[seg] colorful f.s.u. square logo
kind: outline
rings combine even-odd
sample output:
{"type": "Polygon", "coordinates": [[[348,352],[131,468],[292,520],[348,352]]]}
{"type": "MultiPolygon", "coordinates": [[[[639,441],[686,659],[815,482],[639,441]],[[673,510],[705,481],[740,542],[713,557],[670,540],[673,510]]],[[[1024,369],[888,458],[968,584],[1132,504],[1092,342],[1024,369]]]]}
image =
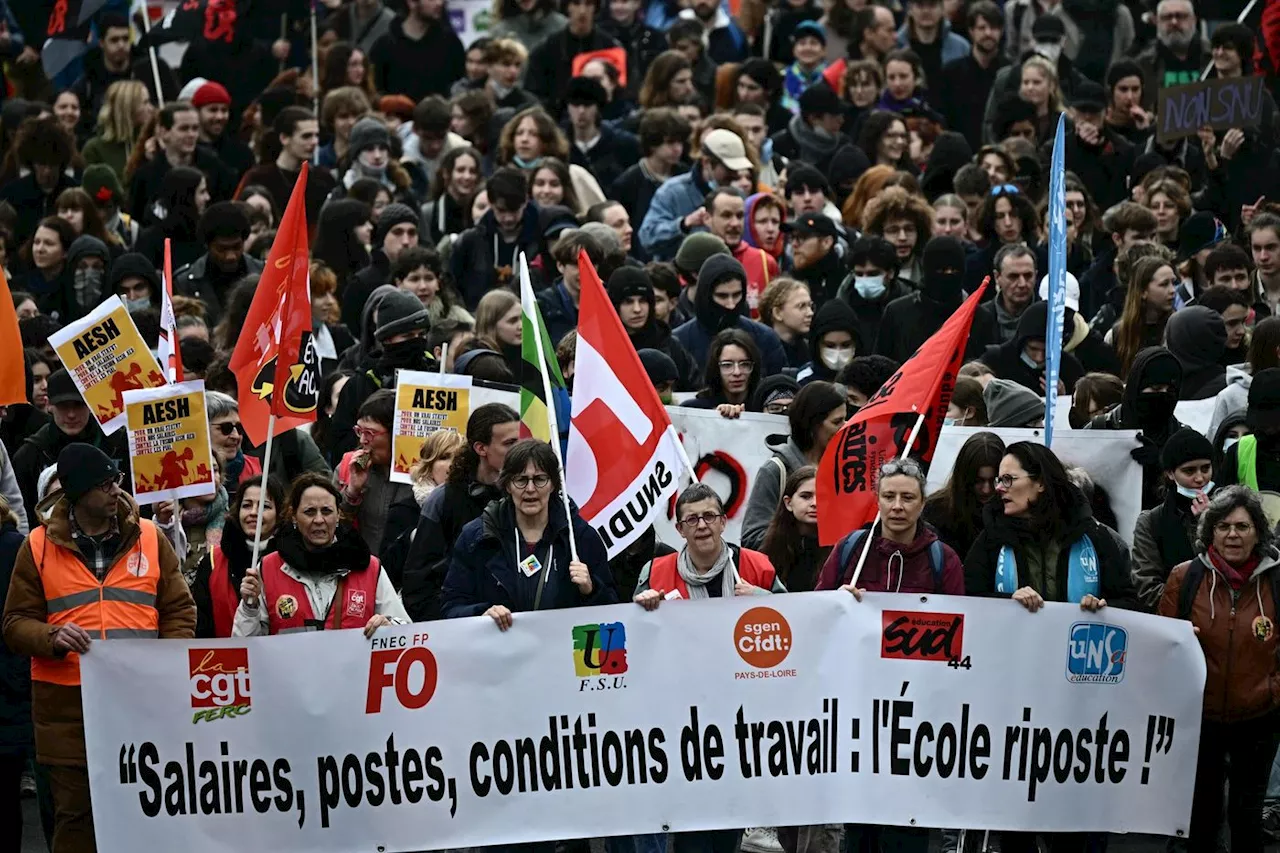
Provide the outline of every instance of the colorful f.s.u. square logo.
{"type": "Polygon", "coordinates": [[[619,622],[578,625],[572,629],[575,671],[579,678],[607,675],[619,675],[627,671],[626,634],[624,624],[619,622]]]}

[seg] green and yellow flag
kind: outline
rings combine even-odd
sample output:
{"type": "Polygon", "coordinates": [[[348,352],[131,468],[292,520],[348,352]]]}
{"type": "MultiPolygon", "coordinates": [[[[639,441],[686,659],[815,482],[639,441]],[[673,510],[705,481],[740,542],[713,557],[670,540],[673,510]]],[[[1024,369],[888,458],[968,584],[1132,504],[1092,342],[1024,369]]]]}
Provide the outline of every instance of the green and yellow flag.
{"type": "Polygon", "coordinates": [[[569,396],[555,353],[540,312],[530,279],[526,260],[522,253],[519,260],[522,314],[522,351],[523,367],[521,379],[521,438],[531,437],[550,442],[560,437],[560,423],[568,426],[569,396]]]}

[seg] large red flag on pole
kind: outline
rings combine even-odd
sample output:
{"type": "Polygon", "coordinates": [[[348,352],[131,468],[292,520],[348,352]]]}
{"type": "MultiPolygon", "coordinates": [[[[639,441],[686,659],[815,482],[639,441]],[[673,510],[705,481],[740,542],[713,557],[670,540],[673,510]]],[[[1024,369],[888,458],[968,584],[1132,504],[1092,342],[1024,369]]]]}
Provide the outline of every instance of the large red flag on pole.
{"type": "Polygon", "coordinates": [[[925,462],[931,460],[961,364],[974,314],[989,278],[899,369],[840,430],[828,444],[818,469],[817,484],[819,538],[822,545],[834,545],[845,535],[871,521],[877,513],[876,482],[880,466],[889,459],[909,454],[925,462]]]}
{"type": "Polygon", "coordinates": [[[304,162],[282,219],[229,366],[237,378],[240,414],[247,436],[257,446],[269,437],[315,420],[320,369],[313,344],[309,280],[309,246],[304,199],[309,166],[304,162]]]}

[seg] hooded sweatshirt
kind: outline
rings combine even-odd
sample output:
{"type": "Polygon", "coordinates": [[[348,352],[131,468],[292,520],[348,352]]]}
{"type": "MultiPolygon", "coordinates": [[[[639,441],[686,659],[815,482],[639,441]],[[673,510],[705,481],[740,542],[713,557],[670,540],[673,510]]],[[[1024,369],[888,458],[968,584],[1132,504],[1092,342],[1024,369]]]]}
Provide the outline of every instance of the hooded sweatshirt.
{"type": "MultiPolygon", "coordinates": [[[[901,363],[911,356],[928,338],[938,331],[945,322],[960,306],[963,299],[965,252],[959,241],[949,237],[934,237],[927,243],[921,257],[922,278],[920,291],[893,301],[886,307],[875,345],[875,352],[901,363]]],[[[971,336],[966,358],[981,354],[982,341],[971,336]]]]}
{"type": "Polygon", "coordinates": [[[775,152],[789,159],[799,159],[814,166],[824,173],[828,171],[832,158],[839,149],[850,144],[848,137],[841,133],[832,134],[811,125],[800,115],[796,114],[789,121],[786,129],[774,137],[774,148],[775,152]]]}
{"type": "Polygon", "coordinates": [[[1252,379],[1252,366],[1247,362],[1226,367],[1225,373],[1225,388],[1216,395],[1214,410],[1205,434],[1209,436],[1215,436],[1229,415],[1246,412],[1248,402],[1248,393],[1252,379]]]}
{"type": "Polygon", "coordinates": [[[739,328],[751,336],[762,353],[761,375],[766,376],[781,372],[786,364],[786,357],[779,338],[773,330],[746,317],[745,283],[746,277],[742,265],[730,255],[714,255],[705,261],[698,276],[694,301],[694,318],[676,329],[672,334],[689,353],[697,365],[705,367],[710,350],[711,341],[718,332],[730,328],[739,328]],[[735,309],[725,309],[712,298],[716,284],[732,279],[742,280],[744,297],[735,309]]]}
{"type": "Polygon", "coordinates": [[[1227,347],[1227,333],[1222,316],[1208,307],[1192,305],[1175,312],[1166,325],[1166,345],[1182,366],[1183,380],[1179,400],[1199,400],[1213,397],[1226,387],[1226,374],[1220,360],[1227,347]]]}
{"type": "Polygon", "coordinates": [[[802,386],[812,381],[819,380],[833,382],[842,367],[832,367],[823,361],[820,343],[826,333],[841,331],[847,332],[852,336],[854,346],[850,359],[864,352],[856,314],[848,304],[840,300],[832,300],[823,305],[814,316],[809,333],[809,349],[811,356],[811,362],[801,369],[797,377],[802,386]]]}
{"type": "Polygon", "coordinates": [[[752,247],[764,249],[775,259],[780,259],[785,249],[785,238],[780,229],[778,234],[770,245],[765,245],[757,232],[754,219],[754,215],[758,205],[764,198],[777,198],[769,193],[757,193],[746,198],[744,213],[745,220],[744,225],[743,242],[752,247]]]}
{"type": "Polygon", "coordinates": [[[761,466],[756,475],[746,507],[741,536],[742,548],[759,549],[763,544],[765,535],[780,502],[787,478],[798,469],[810,463],[805,454],[789,435],[780,434],[767,436],[764,442],[774,455],[761,466]]]}
{"type": "Polygon", "coordinates": [[[902,544],[885,538],[877,533],[869,539],[866,532],[849,554],[847,562],[841,563],[842,546],[833,548],[822,568],[816,590],[832,590],[850,582],[863,550],[870,548],[857,584],[860,589],[876,592],[965,594],[964,568],[960,557],[946,544],[942,544],[943,558],[940,577],[936,577],[930,559],[929,548],[939,538],[928,524],[919,521],[915,537],[910,544],[902,544]]]}
{"type": "Polygon", "coordinates": [[[105,243],[93,236],[85,234],[76,238],[68,248],[66,266],[70,273],[72,284],[71,292],[67,295],[68,311],[67,320],[76,319],[92,311],[102,300],[105,291],[104,282],[111,263],[109,250],[105,243]],[[102,270],[86,270],[76,273],[76,266],[83,258],[99,258],[103,263],[102,270]]]}
{"type": "MultiPolygon", "coordinates": [[[[1037,302],[1027,307],[1020,316],[1013,339],[1002,344],[987,347],[980,361],[992,368],[1000,378],[1016,382],[1038,394],[1042,394],[1041,381],[1045,374],[1046,366],[1034,364],[1024,353],[1026,342],[1034,340],[1045,341],[1048,312],[1047,302],[1037,302]]],[[[1059,377],[1070,393],[1083,372],[1079,362],[1071,353],[1064,350],[1061,354],[1059,377]]],[[[1064,330],[1064,339],[1068,339],[1073,329],[1069,327],[1064,330]]]]}

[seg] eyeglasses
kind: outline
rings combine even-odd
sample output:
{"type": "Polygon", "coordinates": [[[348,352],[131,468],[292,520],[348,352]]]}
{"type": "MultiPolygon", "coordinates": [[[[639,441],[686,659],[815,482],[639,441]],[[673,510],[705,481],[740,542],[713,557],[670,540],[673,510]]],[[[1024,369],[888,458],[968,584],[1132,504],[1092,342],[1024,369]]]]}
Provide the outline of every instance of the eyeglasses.
{"type": "Polygon", "coordinates": [[[545,474],[539,474],[537,475],[520,475],[512,478],[510,482],[517,490],[526,490],[531,485],[538,490],[544,489],[550,484],[551,480],[550,476],[545,474]]]}
{"type": "Polygon", "coordinates": [[[365,440],[372,441],[382,435],[386,434],[387,430],[355,426],[353,432],[359,440],[365,440]]]}
{"type": "Polygon", "coordinates": [[[1254,525],[1250,522],[1240,522],[1236,523],[1220,522],[1214,525],[1214,532],[1221,535],[1228,535],[1233,532],[1243,536],[1248,534],[1254,531],[1254,525]]]}
{"type": "Polygon", "coordinates": [[[708,527],[724,517],[723,513],[716,513],[707,511],[699,515],[690,515],[678,521],[677,525],[687,530],[695,530],[701,523],[705,523],[708,527]]]}
{"type": "Polygon", "coordinates": [[[766,403],[763,408],[763,414],[784,415],[788,413],[789,409],[790,401],[776,402],[766,403]]]}
{"type": "Polygon", "coordinates": [[[243,437],[244,431],[241,423],[224,422],[212,425],[223,437],[229,436],[234,432],[239,432],[243,437]]]}
{"type": "Polygon", "coordinates": [[[735,361],[729,360],[718,361],[718,368],[723,373],[736,373],[734,372],[751,373],[754,367],[754,362],[750,360],[735,361]]]}
{"type": "Polygon", "coordinates": [[[96,488],[109,493],[113,487],[118,487],[123,484],[125,475],[122,471],[111,478],[101,483],[97,484],[96,488]]]}
{"type": "Polygon", "coordinates": [[[1011,487],[1015,481],[1016,481],[1025,477],[1006,474],[1004,475],[1000,475],[995,478],[995,484],[999,487],[1007,489],[1011,487]]]}
{"type": "Polygon", "coordinates": [[[1001,194],[1021,194],[1019,189],[1015,184],[1005,184],[992,186],[989,195],[994,196],[1001,194]]]}

